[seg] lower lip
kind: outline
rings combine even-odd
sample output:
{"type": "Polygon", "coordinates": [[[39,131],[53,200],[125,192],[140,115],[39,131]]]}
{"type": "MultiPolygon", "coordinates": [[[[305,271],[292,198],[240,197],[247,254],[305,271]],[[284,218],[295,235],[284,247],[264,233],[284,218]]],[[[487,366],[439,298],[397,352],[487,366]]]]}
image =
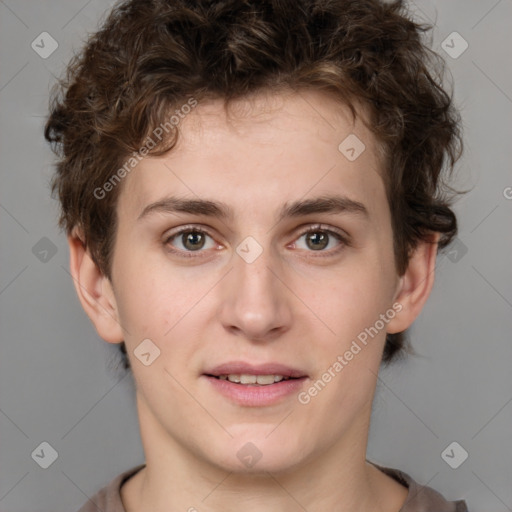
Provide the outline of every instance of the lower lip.
{"type": "Polygon", "coordinates": [[[262,406],[268,406],[277,403],[284,398],[299,393],[307,377],[285,380],[269,385],[246,385],[234,383],[226,380],[204,375],[204,376],[218,392],[239,405],[255,407],[262,406]]]}

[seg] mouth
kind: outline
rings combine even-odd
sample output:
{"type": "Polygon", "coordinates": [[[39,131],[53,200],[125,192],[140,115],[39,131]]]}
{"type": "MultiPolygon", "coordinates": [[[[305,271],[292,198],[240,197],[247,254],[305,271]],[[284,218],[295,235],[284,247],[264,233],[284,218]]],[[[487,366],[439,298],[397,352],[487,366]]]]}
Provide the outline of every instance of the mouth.
{"type": "Polygon", "coordinates": [[[298,379],[300,377],[288,377],[281,375],[275,375],[271,374],[267,375],[239,374],[207,375],[208,377],[212,377],[221,380],[226,380],[230,382],[242,385],[257,386],[265,386],[272,385],[281,381],[294,380],[298,379]]]}
{"type": "Polygon", "coordinates": [[[276,363],[253,365],[241,362],[231,362],[214,367],[201,375],[207,379],[215,391],[230,401],[242,406],[266,406],[278,403],[299,392],[309,377],[303,370],[276,363]]]}
{"type": "Polygon", "coordinates": [[[245,385],[270,385],[280,381],[308,377],[307,373],[300,369],[279,363],[252,364],[239,361],[234,361],[218,365],[206,371],[204,375],[245,385]]]}

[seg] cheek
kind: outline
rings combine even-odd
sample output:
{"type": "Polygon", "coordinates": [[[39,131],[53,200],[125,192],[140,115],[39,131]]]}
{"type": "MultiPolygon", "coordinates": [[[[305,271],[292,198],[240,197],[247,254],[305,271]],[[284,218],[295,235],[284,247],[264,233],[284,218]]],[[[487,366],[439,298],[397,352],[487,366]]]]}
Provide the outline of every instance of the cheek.
{"type": "Polygon", "coordinates": [[[322,317],[332,332],[316,341],[322,354],[319,362],[317,379],[326,384],[326,390],[320,400],[327,409],[333,404],[340,406],[331,413],[340,422],[349,414],[362,407],[367,403],[373,392],[380,364],[386,336],[386,324],[379,319],[392,307],[387,302],[386,290],[379,286],[378,276],[370,271],[359,278],[353,273],[337,286],[331,288],[321,300],[326,306],[322,317]]]}
{"type": "Polygon", "coordinates": [[[375,323],[381,313],[385,312],[390,306],[391,279],[387,278],[388,271],[370,257],[366,264],[362,257],[359,263],[343,269],[332,280],[332,275],[322,294],[318,291],[315,295],[316,307],[336,335],[346,341],[350,338],[356,337],[361,331],[375,323]]]}
{"type": "Polygon", "coordinates": [[[138,272],[129,271],[117,295],[118,309],[122,325],[126,328],[126,343],[133,351],[142,340],[148,338],[154,342],[160,350],[162,356],[161,361],[165,361],[166,366],[173,365],[184,358],[189,358],[196,348],[196,341],[201,339],[197,332],[208,318],[208,308],[211,308],[208,292],[212,285],[209,279],[193,281],[175,272],[170,273],[156,272],[149,265],[145,268],[139,267],[138,272]],[[168,355],[172,349],[172,354],[168,355]]]}

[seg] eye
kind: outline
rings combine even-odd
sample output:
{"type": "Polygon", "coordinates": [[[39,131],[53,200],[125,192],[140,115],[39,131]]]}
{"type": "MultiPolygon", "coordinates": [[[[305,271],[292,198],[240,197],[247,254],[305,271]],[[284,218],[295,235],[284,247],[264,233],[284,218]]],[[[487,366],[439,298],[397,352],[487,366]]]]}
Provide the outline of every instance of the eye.
{"type": "Polygon", "coordinates": [[[340,233],[331,229],[324,228],[320,224],[309,228],[299,236],[299,240],[305,237],[305,247],[300,247],[298,243],[294,243],[295,246],[301,249],[305,248],[307,250],[314,252],[326,252],[331,254],[339,252],[345,245],[349,245],[346,237],[340,233]],[[332,250],[327,250],[325,249],[331,247],[334,245],[336,247],[332,250]]]}
{"type": "MultiPolygon", "coordinates": [[[[164,244],[170,252],[186,257],[193,257],[198,256],[206,250],[218,248],[219,246],[208,232],[203,229],[192,226],[185,226],[165,238],[164,244]]],[[[343,249],[344,246],[350,246],[349,237],[331,228],[327,228],[320,225],[315,225],[302,232],[296,240],[300,240],[304,238],[305,245],[296,241],[292,244],[294,248],[304,249],[309,252],[328,253],[325,255],[331,255],[336,254],[343,249]]]]}
{"type": "Polygon", "coordinates": [[[171,252],[181,253],[202,252],[203,249],[211,249],[217,247],[217,245],[211,236],[204,230],[194,227],[186,227],[167,237],[165,241],[166,246],[176,247],[176,249],[170,248],[171,252]],[[209,244],[207,239],[210,239],[209,244]]]}

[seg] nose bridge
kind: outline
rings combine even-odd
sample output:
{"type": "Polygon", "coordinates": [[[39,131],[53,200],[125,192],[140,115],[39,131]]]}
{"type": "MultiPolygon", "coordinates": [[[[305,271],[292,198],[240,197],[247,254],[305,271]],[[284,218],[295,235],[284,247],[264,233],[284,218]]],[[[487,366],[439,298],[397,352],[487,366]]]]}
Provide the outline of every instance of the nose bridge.
{"type": "Polygon", "coordinates": [[[291,318],[289,299],[286,293],[286,288],[276,276],[280,274],[279,270],[281,266],[278,257],[265,242],[258,242],[254,237],[247,237],[236,247],[236,252],[233,256],[233,269],[225,283],[220,319],[227,329],[243,332],[248,338],[257,339],[267,338],[271,332],[281,331],[287,327],[291,318]]]}
{"type": "Polygon", "coordinates": [[[279,265],[278,259],[268,246],[260,251],[259,251],[246,242],[243,246],[241,243],[238,248],[234,263],[235,267],[234,271],[235,277],[242,293],[248,293],[249,297],[257,297],[263,294],[268,295],[268,299],[275,297],[276,291],[276,269],[279,265]],[[249,249],[247,252],[247,245],[249,245],[249,249]]]}

